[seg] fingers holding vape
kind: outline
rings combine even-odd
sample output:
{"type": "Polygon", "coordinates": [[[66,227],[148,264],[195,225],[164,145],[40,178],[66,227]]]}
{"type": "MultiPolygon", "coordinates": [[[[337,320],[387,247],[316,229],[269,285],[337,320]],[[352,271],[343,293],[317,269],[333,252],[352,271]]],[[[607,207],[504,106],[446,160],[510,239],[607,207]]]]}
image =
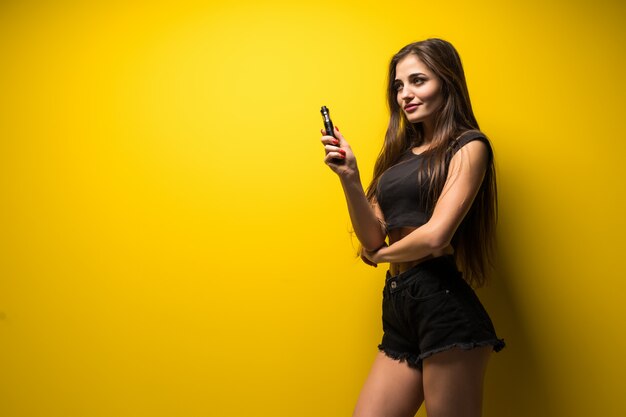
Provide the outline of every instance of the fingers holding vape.
{"type": "MultiPolygon", "coordinates": [[[[342,175],[347,175],[357,172],[356,160],[350,146],[338,130],[335,127],[334,131],[336,136],[332,136],[326,135],[322,136],[321,141],[324,146],[325,152],[325,157],[324,161],[335,173],[342,175]]],[[[326,133],[323,129],[321,133],[326,133]]]]}
{"type": "Polygon", "coordinates": [[[342,138],[344,146],[348,144],[346,142],[340,134],[336,127],[333,135],[328,134],[325,129],[321,129],[322,136],[321,141],[324,146],[327,155],[332,154],[330,158],[337,159],[336,163],[342,163],[346,156],[346,151],[342,147],[342,138]]]}

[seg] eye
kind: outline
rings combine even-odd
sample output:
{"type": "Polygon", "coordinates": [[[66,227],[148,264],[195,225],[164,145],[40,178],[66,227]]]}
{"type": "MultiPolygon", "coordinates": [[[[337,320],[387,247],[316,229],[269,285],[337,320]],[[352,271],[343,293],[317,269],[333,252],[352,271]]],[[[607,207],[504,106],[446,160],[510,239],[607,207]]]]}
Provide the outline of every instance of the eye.
{"type": "Polygon", "coordinates": [[[418,77],[417,77],[413,79],[413,84],[418,85],[422,85],[426,80],[426,79],[418,77]]]}
{"type": "Polygon", "coordinates": [[[396,92],[397,90],[397,92],[401,90],[403,86],[403,84],[401,83],[395,83],[393,87],[396,92]]]}

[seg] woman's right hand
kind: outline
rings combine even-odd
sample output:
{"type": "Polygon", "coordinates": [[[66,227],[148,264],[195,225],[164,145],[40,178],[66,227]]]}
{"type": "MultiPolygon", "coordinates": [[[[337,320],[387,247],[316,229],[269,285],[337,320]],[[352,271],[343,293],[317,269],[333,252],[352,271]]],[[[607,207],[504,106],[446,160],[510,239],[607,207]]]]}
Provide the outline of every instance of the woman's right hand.
{"type": "Polygon", "coordinates": [[[334,133],[335,137],[327,135],[324,129],[321,130],[322,136],[321,141],[325,149],[325,157],[324,162],[336,173],[341,177],[346,178],[352,177],[358,174],[356,159],[352,151],[350,146],[343,136],[335,126],[334,129],[334,133]]]}

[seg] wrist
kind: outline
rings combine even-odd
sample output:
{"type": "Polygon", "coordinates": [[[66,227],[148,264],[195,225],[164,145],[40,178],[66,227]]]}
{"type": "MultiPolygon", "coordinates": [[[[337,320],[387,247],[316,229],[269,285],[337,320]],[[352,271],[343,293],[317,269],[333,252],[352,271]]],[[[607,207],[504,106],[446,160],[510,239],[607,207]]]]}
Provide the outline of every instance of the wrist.
{"type": "Polygon", "coordinates": [[[339,176],[340,178],[341,183],[344,188],[349,188],[355,186],[361,187],[362,188],[360,177],[358,170],[354,170],[353,172],[347,172],[339,176]]]}
{"type": "Polygon", "coordinates": [[[388,250],[388,246],[383,246],[383,247],[376,251],[375,256],[377,264],[378,263],[384,263],[388,262],[386,258],[386,255],[388,250]]]}

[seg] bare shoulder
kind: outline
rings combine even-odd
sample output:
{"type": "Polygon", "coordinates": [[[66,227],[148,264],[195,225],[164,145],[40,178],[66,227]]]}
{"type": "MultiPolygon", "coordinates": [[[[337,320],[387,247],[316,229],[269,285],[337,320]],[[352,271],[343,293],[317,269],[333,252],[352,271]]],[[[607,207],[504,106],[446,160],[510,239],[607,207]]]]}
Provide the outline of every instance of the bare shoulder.
{"type": "Polygon", "coordinates": [[[480,140],[473,140],[464,144],[456,151],[451,160],[450,165],[450,169],[452,172],[469,169],[471,171],[484,171],[486,168],[491,158],[491,149],[488,142],[480,140]]]}
{"type": "Polygon", "coordinates": [[[489,159],[493,158],[493,150],[490,141],[485,134],[477,130],[472,130],[464,133],[454,140],[452,144],[451,143],[452,157],[456,156],[459,152],[466,153],[469,151],[474,151],[479,153],[482,157],[484,151],[489,159]],[[475,149],[481,149],[478,151],[475,149]]]}

